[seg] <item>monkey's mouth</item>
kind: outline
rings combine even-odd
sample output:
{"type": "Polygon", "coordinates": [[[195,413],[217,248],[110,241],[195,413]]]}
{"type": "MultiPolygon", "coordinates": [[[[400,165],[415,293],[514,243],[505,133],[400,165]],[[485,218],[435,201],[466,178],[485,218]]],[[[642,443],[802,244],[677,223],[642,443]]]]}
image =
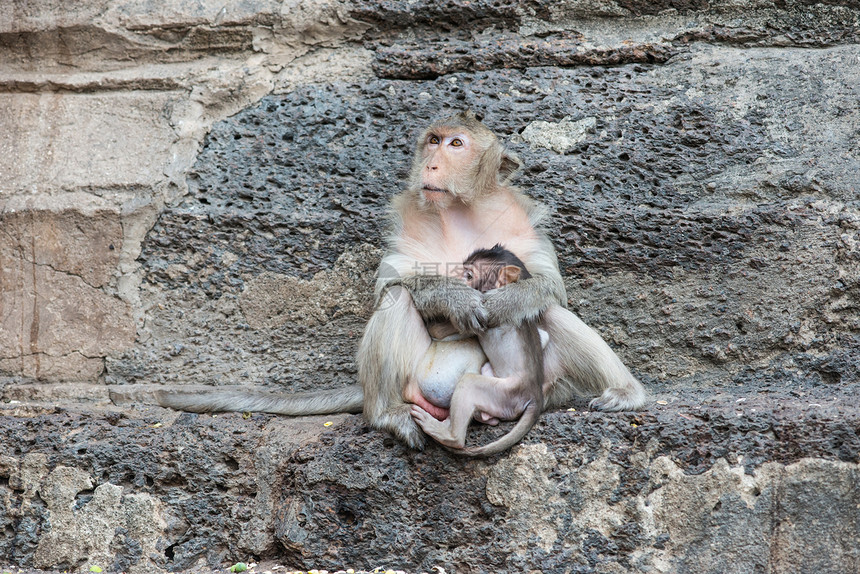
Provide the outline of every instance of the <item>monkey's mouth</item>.
{"type": "Polygon", "coordinates": [[[426,193],[436,193],[447,194],[448,190],[440,188],[433,186],[424,186],[423,189],[426,193]]]}

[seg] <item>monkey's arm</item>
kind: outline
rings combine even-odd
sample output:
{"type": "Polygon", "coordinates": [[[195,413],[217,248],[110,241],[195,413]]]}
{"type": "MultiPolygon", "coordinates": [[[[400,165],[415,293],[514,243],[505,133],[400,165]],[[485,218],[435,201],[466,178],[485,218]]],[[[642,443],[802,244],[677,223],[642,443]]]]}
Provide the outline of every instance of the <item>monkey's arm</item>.
{"type": "Polygon", "coordinates": [[[488,316],[488,326],[493,327],[506,324],[519,325],[525,320],[536,320],[541,313],[551,305],[567,306],[566,290],[558,268],[557,256],[552,245],[546,237],[542,237],[536,250],[528,257],[524,259],[527,268],[532,276],[507,285],[502,288],[486,292],[483,300],[488,316]]]}
{"type": "Polygon", "coordinates": [[[488,292],[484,294],[484,306],[488,315],[488,326],[493,327],[501,325],[518,325],[527,320],[536,320],[543,311],[551,305],[556,304],[566,305],[566,296],[563,284],[554,277],[543,275],[534,275],[530,278],[518,281],[488,292]]]}
{"type": "Polygon", "coordinates": [[[386,299],[400,287],[405,288],[410,294],[414,308],[425,318],[443,317],[451,321],[459,333],[473,333],[483,331],[486,324],[486,313],[482,303],[482,294],[464,283],[451,277],[432,272],[423,274],[421,270],[435,271],[435,266],[425,266],[414,258],[392,249],[384,256],[378,271],[375,290],[377,307],[383,304],[386,299]]]}
{"type": "Polygon", "coordinates": [[[487,320],[487,312],[482,303],[482,294],[478,291],[451,277],[436,275],[413,275],[397,280],[397,284],[401,285],[409,291],[412,297],[414,306],[423,317],[435,317],[442,316],[450,320],[458,332],[481,332],[486,328],[487,320]]]}

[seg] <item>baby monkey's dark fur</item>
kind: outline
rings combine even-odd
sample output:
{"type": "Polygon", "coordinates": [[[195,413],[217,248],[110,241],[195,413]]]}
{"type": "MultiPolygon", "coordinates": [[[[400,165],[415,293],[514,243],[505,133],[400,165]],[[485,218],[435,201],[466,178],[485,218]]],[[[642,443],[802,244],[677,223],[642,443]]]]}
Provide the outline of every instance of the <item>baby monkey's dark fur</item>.
{"type": "Polygon", "coordinates": [[[512,266],[519,269],[519,279],[530,279],[531,275],[526,268],[524,263],[513,253],[505,248],[499,243],[489,249],[479,249],[473,252],[463,263],[466,268],[473,267],[477,264],[482,263],[480,275],[469,285],[478,291],[485,292],[498,287],[499,274],[505,267],[512,266]]]}

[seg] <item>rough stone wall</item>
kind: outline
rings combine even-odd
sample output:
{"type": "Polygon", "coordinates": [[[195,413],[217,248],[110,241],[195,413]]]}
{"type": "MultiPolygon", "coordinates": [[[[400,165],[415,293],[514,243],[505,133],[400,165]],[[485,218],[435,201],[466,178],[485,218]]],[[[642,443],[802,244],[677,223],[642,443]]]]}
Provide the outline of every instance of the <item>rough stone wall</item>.
{"type": "MultiPolygon", "coordinates": [[[[86,570],[93,560],[118,570],[185,569],[246,558],[286,560],[295,567],[398,564],[416,571],[439,565],[457,572],[527,571],[560,572],[860,572],[858,502],[860,338],[860,14],[859,2],[407,1],[82,2],[14,1],[0,12],[0,367],[5,444],[0,445],[0,554],[16,565],[86,570]],[[527,164],[518,184],[551,209],[549,227],[567,283],[570,307],[604,336],[656,399],[644,414],[609,415],[578,411],[547,414],[521,447],[491,462],[462,462],[436,448],[413,454],[350,416],[324,432],[320,420],[180,416],[160,409],[105,406],[108,387],[134,394],[153,385],[253,385],[278,391],[333,387],[355,382],[354,351],[370,308],[370,287],[379,257],[387,199],[399,189],[418,131],[431,119],[466,106],[474,109],[527,164]]],[[[476,429],[482,442],[496,431],[476,429]]]]}

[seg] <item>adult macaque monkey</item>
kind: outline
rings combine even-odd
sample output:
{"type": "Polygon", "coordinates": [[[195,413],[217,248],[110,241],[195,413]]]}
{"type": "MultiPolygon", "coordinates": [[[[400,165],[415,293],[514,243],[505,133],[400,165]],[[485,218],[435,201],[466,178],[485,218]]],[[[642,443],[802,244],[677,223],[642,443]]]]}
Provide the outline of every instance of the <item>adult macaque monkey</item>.
{"type": "Polygon", "coordinates": [[[377,306],[367,325],[357,356],[359,379],[364,391],[364,414],[373,426],[391,431],[412,447],[421,448],[425,439],[411,418],[411,405],[405,403],[403,393],[430,340],[422,318],[445,317],[461,332],[479,332],[490,326],[519,324],[534,319],[550,336],[544,352],[544,408],[562,405],[576,392],[600,395],[590,404],[601,410],[639,409],[646,401],[645,391],[600,336],[565,308],[567,299],[553,247],[540,228],[546,211],[508,183],[521,165],[518,159],[504,150],[493,133],[467,111],[432,124],[418,140],[407,190],[392,199],[393,230],[388,240],[388,252],[382,260],[376,286],[377,306]],[[523,261],[532,276],[485,295],[450,277],[470,252],[502,243],[523,261]]]}
{"type": "MultiPolygon", "coordinates": [[[[416,403],[410,408],[413,418],[425,432],[443,445],[456,449],[458,454],[485,456],[504,451],[522,439],[539,418],[543,403],[543,349],[536,321],[528,319],[519,325],[502,325],[490,328],[478,334],[478,339],[489,361],[482,368],[480,374],[466,374],[457,381],[450,400],[450,416],[441,422],[416,403]],[[491,443],[478,448],[464,448],[468,426],[473,416],[491,424],[500,420],[521,419],[507,435],[491,443]]],[[[469,286],[482,292],[500,288],[531,276],[523,264],[515,255],[497,244],[491,249],[480,249],[471,254],[464,263],[464,279],[469,286]]]]}
{"type": "Polygon", "coordinates": [[[600,336],[565,308],[567,299],[554,248],[540,227],[546,211],[509,184],[521,164],[470,111],[435,122],[419,137],[407,189],[392,199],[392,225],[387,252],[380,265],[375,290],[377,305],[367,324],[357,354],[359,386],[286,396],[215,392],[203,395],[164,392],[158,399],[162,405],[192,411],[230,410],[271,412],[294,415],[362,411],[373,427],[389,430],[413,448],[423,448],[426,438],[412,418],[409,392],[417,366],[431,341],[423,318],[448,320],[462,333],[476,333],[497,325],[519,325],[533,319],[550,337],[544,352],[544,409],[562,405],[575,393],[598,395],[591,403],[593,408],[608,410],[639,409],[647,401],[644,389],[600,336]],[[501,243],[521,260],[533,276],[484,294],[453,278],[470,252],[501,243]]]}

